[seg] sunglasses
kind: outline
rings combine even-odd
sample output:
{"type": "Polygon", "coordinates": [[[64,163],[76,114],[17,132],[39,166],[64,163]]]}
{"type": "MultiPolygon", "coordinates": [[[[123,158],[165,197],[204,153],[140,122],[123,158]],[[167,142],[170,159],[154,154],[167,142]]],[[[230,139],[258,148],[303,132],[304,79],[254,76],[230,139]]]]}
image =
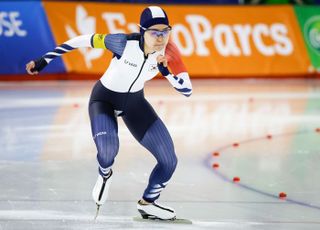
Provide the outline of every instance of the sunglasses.
{"type": "Polygon", "coordinates": [[[140,25],[138,26],[141,28],[150,35],[155,38],[157,38],[161,36],[163,37],[167,37],[169,34],[169,33],[172,29],[171,25],[166,28],[162,30],[154,29],[149,29],[145,28],[140,25]]]}

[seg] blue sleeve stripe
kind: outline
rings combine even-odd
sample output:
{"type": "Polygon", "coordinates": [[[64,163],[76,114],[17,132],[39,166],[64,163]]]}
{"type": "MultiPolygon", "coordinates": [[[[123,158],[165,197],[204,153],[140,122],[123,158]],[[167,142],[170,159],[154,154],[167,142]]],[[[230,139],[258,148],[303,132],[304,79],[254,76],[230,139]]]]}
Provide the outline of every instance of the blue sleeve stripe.
{"type": "Polygon", "coordinates": [[[70,51],[74,49],[74,48],[66,44],[63,44],[59,46],[61,46],[61,47],[70,51]]]}
{"type": "Polygon", "coordinates": [[[45,58],[52,59],[58,57],[58,55],[44,55],[43,57],[45,58]]]}
{"type": "Polygon", "coordinates": [[[184,88],[180,89],[174,87],[176,90],[182,93],[187,93],[192,91],[192,90],[188,88],[184,88]]]}
{"type": "Polygon", "coordinates": [[[127,39],[125,34],[110,34],[106,36],[104,41],[105,43],[106,48],[113,52],[114,53],[118,55],[122,56],[124,50],[127,42],[127,39]]]}
{"type": "Polygon", "coordinates": [[[67,52],[59,49],[55,49],[53,52],[60,54],[63,54],[67,52]]]}

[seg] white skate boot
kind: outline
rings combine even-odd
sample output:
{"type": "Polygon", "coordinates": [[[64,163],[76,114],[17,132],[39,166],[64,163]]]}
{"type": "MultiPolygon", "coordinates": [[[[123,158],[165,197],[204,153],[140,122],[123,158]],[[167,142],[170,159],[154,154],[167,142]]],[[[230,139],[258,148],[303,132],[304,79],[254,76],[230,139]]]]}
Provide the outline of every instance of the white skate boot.
{"type": "Polygon", "coordinates": [[[106,177],[103,177],[99,174],[95,185],[93,189],[92,194],[93,199],[96,203],[99,206],[105,203],[106,200],[108,196],[108,192],[112,178],[113,171],[110,169],[110,171],[106,177]]]}
{"type": "Polygon", "coordinates": [[[176,215],[175,211],[171,208],[160,205],[155,202],[151,203],[146,203],[141,200],[139,200],[137,206],[137,208],[141,215],[143,219],[153,219],[168,220],[172,220],[176,219],[176,215]]]}

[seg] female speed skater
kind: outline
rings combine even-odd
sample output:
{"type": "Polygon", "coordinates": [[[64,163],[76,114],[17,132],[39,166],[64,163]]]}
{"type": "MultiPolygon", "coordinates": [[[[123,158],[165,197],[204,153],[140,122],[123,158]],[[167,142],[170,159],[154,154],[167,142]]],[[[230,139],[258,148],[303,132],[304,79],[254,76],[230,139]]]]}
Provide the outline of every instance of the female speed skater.
{"type": "Polygon", "coordinates": [[[159,197],[162,190],[166,187],[176,168],[177,159],[172,139],[167,129],[152,107],[144,97],[144,83],[153,78],[160,72],[178,92],[189,97],[192,93],[192,87],[189,76],[176,46],[169,39],[171,28],[166,12],[158,6],[151,6],[144,9],[140,17],[140,33],[96,34],[78,36],[59,45],[52,51],[47,53],[37,60],[31,61],[26,65],[27,72],[32,75],[37,74],[54,59],[77,48],[86,47],[107,49],[113,53],[113,57],[107,70],[93,88],[89,103],[89,112],[92,134],[97,150],[97,159],[99,167],[98,178],[92,192],[93,198],[99,208],[106,201],[113,173],[112,168],[114,161],[119,149],[118,126],[117,119],[121,117],[127,127],[138,142],[152,153],[158,162],[151,173],[148,184],[141,199],[137,202],[137,208],[143,218],[168,220],[177,218],[175,211],[171,208],[160,205],[156,201],[159,197]]]}

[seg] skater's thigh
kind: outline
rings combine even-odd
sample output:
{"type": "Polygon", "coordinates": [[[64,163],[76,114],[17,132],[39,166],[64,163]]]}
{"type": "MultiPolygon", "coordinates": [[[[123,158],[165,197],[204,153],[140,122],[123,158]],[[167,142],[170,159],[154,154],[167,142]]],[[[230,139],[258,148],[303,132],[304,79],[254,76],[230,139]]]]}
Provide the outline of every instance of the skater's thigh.
{"type": "Polygon", "coordinates": [[[143,99],[140,99],[134,106],[130,106],[130,108],[126,111],[124,117],[123,115],[123,119],[126,125],[134,137],[140,142],[148,129],[158,118],[158,116],[152,107],[147,100],[143,99]]]}
{"type": "Polygon", "coordinates": [[[101,132],[105,131],[111,133],[118,133],[118,128],[117,119],[115,115],[114,116],[114,111],[111,105],[107,102],[95,101],[96,102],[91,102],[89,106],[89,114],[91,123],[91,127],[93,135],[95,135],[99,132],[101,132]]]}

